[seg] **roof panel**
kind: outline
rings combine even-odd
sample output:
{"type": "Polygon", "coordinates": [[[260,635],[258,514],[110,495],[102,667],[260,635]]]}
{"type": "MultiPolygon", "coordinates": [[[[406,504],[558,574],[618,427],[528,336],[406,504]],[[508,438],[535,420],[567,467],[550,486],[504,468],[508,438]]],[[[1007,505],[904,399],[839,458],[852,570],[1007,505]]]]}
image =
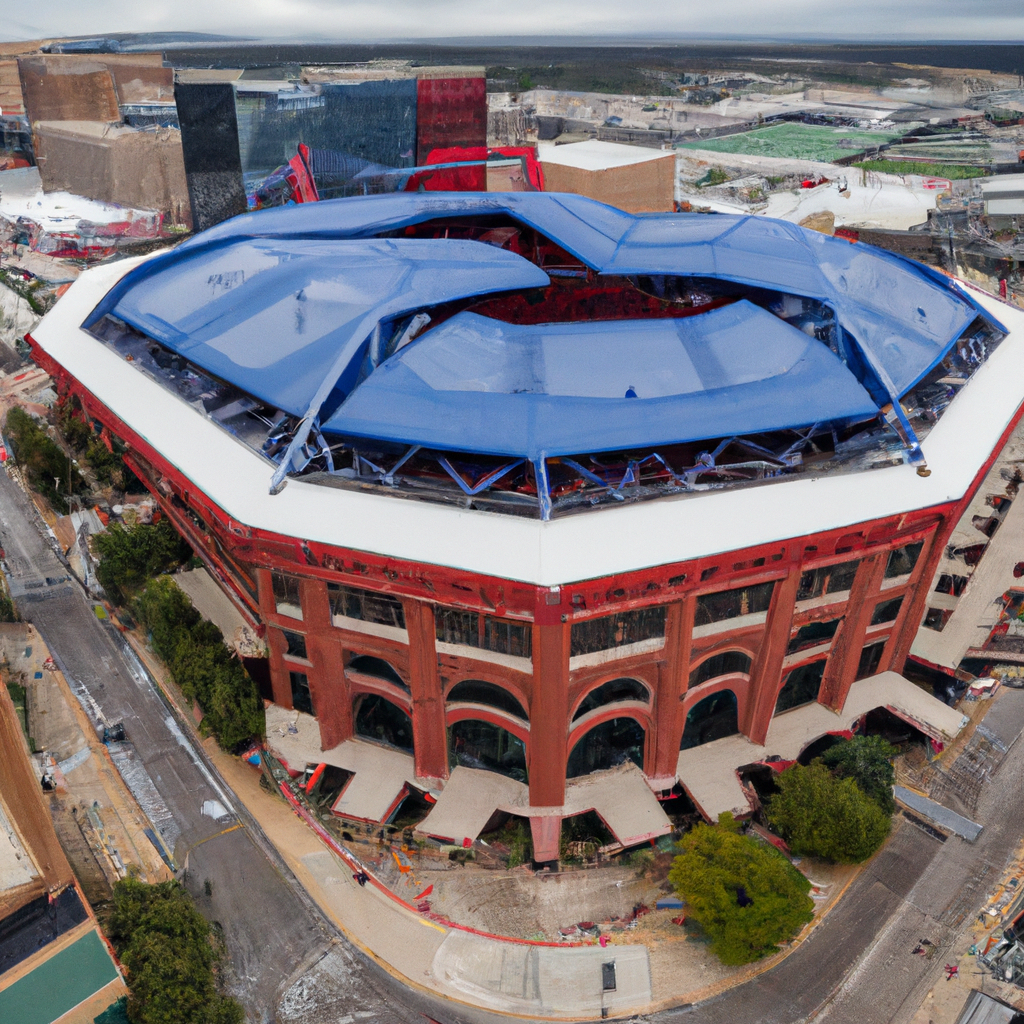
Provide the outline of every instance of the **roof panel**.
{"type": "Polygon", "coordinates": [[[542,287],[550,281],[544,272],[519,256],[482,243],[461,240],[373,239],[349,242],[341,249],[323,241],[254,239],[225,248],[181,249],[182,259],[164,263],[119,296],[110,312],[212,373],[280,409],[302,416],[329,370],[347,349],[353,359],[379,320],[454,299],[510,289],[542,287]]]}
{"type": "Polygon", "coordinates": [[[528,326],[506,324],[461,312],[395,355],[363,382],[324,426],[327,431],[441,448],[534,458],[675,442],[806,425],[821,420],[859,420],[874,417],[878,410],[862,386],[827,347],[747,301],[701,315],[677,320],[629,321],[528,326]]]}

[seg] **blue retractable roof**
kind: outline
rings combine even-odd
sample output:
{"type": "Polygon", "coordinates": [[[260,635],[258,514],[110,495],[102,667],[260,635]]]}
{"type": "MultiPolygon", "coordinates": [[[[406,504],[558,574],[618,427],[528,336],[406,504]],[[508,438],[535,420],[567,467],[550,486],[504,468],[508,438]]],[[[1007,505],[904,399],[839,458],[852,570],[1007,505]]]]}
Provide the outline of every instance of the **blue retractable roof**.
{"type": "Polygon", "coordinates": [[[527,458],[636,447],[804,426],[820,421],[865,420],[877,415],[877,407],[856,378],[826,346],[745,300],[703,315],[688,318],[527,326],[513,325],[462,312],[398,352],[364,381],[323,427],[328,431],[454,450],[513,455],[527,458]]]}
{"type": "Polygon", "coordinates": [[[426,239],[362,240],[339,244],[319,240],[250,238],[225,246],[179,249],[183,256],[164,271],[142,277],[117,297],[109,312],[205,369],[277,408],[302,417],[334,364],[357,369],[368,338],[378,321],[444,302],[498,291],[546,286],[549,276],[520,256],[476,241],[426,239]]]}
{"type": "Polygon", "coordinates": [[[365,375],[367,342],[379,322],[453,299],[548,285],[547,274],[515,254],[475,241],[372,237],[430,220],[506,216],[535,229],[600,274],[697,276],[723,279],[818,300],[831,306],[850,346],[892,402],[933,369],[979,312],[968,296],[942,275],[898,256],[766,218],[694,214],[637,217],[579,196],[541,193],[397,193],[293,206],[239,216],[130,271],[92,314],[89,323],[110,312],[243,390],[305,420],[279,473],[295,470],[307,427],[415,444],[523,455],[595,451],[874,416],[879,405],[822,342],[795,342],[796,329],[746,303],[678,321],[633,321],[518,327],[463,313],[439,325],[365,375]]]}

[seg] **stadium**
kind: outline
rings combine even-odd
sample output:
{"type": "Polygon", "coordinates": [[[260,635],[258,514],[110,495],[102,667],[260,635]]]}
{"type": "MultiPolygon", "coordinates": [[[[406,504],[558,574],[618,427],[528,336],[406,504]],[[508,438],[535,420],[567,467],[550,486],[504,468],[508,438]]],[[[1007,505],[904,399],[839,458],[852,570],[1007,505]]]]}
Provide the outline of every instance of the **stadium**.
{"type": "Polygon", "coordinates": [[[420,830],[453,841],[476,838],[497,814],[529,818],[536,862],[557,860],[562,818],[594,810],[623,847],[672,831],[660,802],[684,792],[704,816],[749,812],[753,796],[739,768],[790,761],[824,736],[857,730],[881,708],[943,745],[959,731],[962,716],[901,675],[947,540],[1021,416],[1024,314],[902,256],[761,217],[689,214],[631,215],[572,194],[418,192],[361,197],[269,210],[234,218],[158,254],[85,271],[30,337],[35,358],[109,435],[245,617],[267,638],[268,743],[293,769],[323,761],[349,773],[335,812],[366,821],[385,821],[413,791],[432,805],[420,830]]]}

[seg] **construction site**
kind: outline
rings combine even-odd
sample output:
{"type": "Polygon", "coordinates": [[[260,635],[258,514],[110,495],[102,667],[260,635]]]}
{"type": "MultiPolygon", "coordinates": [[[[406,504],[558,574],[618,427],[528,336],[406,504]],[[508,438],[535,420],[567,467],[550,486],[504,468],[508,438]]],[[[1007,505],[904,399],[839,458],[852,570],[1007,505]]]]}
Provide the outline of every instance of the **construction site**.
{"type": "Polygon", "coordinates": [[[1019,522],[1024,315],[1017,254],[1024,172],[1024,93],[1016,73],[908,64],[820,67],[802,60],[652,57],[642,71],[611,56],[600,90],[586,64],[464,48],[351,60],[326,51],[143,49],[116,40],[0,44],[0,446],[1,692],[0,826],[0,1017],[31,1023],[122,1021],[132,976],[105,935],[118,882],[180,883],[226,952],[217,983],[252,1019],[294,1022],[547,1019],[754,1020],[772,991],[771,1021],[1015,1022],[1024,1001],[1024,849],[1018,821],[1024,670],[1019,522]],[[807,891],[803,923],[747,961],[730,962],[677,879],[686,839],[719,822],[783,862],[807,891]],[[772,812],[787,779],[858,740],[892,751],[880,851],[851,860],[804,852],[772,812]],[[243,692],[260,727],[228,732],[234,698],[191,682],[152,609],[158,590],[207,662],[243,692]],[[117,590],[119,537],[163,536],[172,554],[117,590]]]}

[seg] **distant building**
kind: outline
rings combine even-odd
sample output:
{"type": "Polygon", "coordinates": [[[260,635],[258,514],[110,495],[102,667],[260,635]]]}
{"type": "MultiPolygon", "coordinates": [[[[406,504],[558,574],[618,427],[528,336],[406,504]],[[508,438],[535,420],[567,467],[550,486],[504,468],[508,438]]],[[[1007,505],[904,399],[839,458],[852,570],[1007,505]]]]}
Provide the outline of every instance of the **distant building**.
{"type": "Polygon", "coordinates": [[[1024,174],[1008,174],[997,176],[986,181],[981,185],[986,218],[993,229],[1016,228],[1019,223],[1024,223],[1024,174]]]}
{"type": "Polygon", "coordinates": [[[675,154],[671,151],[662,151],[610,142],[590,140],[563,145],[545,147],[540,156],[547,191],[572,193],[588,197],[633,213],[668,212],[672,210],[675,184],[675,154]]]}
{"type": "Polygon", "coordinates": [[[827,734],[861,728],[867,717],[895,713],[941,746],[964,719],[901,676],[949,537],[1021,415],[1024,314],[896,255],[760,217],[629,214],[572,194],[524,193],[395,193],[268,210],[222,224],[161,255],[87,270],[32,335],[36,360],[129,450],[126,459],[269,647],[270,743],[297,769],[321,760],[355,772],[338,813],[380,821],[415,787],[437,802],[420,828],[444,839],[475,838],[496,811],[530,818],[536,860],[557,859],[561,819],[595,808],[624,846],[671,831],[658,801],[684,789],[707,816],[750,808],[737,768],[796,755],[827,734]]]}

